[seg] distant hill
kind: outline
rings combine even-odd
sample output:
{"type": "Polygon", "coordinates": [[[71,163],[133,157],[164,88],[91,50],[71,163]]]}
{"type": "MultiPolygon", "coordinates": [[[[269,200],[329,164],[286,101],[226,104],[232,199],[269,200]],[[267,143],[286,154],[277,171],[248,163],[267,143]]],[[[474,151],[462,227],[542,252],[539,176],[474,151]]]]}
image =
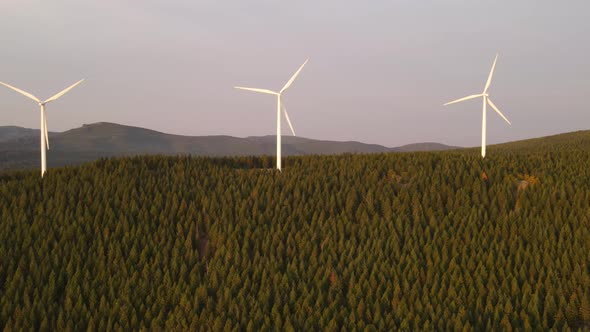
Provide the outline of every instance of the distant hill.
{"type": "MultiPolygon", "coordinates": [[[[272,155],[276,153],[276,137],[272,135],[266,136],[241,138],[221,135],[213,136],[185,136],[169,134],[143,128],[103,122],[86,125],[60,133],[49,133],[50,150],[47,164],[51,167],[82,163],[103,157],[140,155],[145,154],[156,154],[171,155],[186,154],[202,156],[229,156],[272,155]]],[[[421,151],[447,150],[457,148],[436,143],[423,143],[407,145],[397,148],[391,148],[375,144],[369,144],[353,141],[341,142],[337,141],[317,140],[299,137],[283,136],[283,154],[287,156],[316,154],[371,153],[421,151]]],[[[33,167],[39,164],[39,130],[10,126],[0,127],[0,169],[33,167]]]]}
{"type": "Polygon", "coordinates": [[[0,126],[0,142],[4,142],[26,138],[39,137],[39,130],[33,129],[24,128],[16,126],[0,126]]]}
{"type": "MultiPolygon", "coordinates": [[[[276,155],[276,139],[274,135],[262,136],[254,136],[242,138],[222,135],[208,136],[186,136],[169,134],[143,128],[104,122],[99,122],[62,132],[49,132],[50,150],[47,164],[51,167],[79,164],[105,157],[128,156],[151,154],[171,155],[188,154],[198,156],[245,156],[276,155]]],[[[442,151],[460,148],[431,142],[411,144],[393,148],[354,141],[338,141],[318,140],[300,137],[283,136],[283,156],[340,154],[347,153],[376,153],[397,152],[442,151]]],[[[0,169],[16,169],[36,167],[39,163],[39,130],[12,126],[0,126],[0,169]]],[[[490,153],[497,151],[528,151],[532,149],[559,150],[573,145],[590,150],[590,131],[578,131],[573,132],[488,146],[490,153]]]]}

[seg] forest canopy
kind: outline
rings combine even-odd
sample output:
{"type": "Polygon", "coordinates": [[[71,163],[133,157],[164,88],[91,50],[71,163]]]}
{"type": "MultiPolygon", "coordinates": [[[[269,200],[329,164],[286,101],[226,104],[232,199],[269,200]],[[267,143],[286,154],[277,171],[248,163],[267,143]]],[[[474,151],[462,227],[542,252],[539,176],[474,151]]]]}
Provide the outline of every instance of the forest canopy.
{"type": "Polygon", "coordinates": [[[576,329],[590,325],[590,132],[580,132],[554,138],[490,147],[484,161],[475,149],[439,152],[287,157],[281,174],[273,169],[273,157],[210,158],[150,156],[101,160],[80,166],[51,169],[42,181],[37,170],[0,173],[0,326],[8,330],[211,330],[215,331],[318,330],[517,330],[576,329]]]}

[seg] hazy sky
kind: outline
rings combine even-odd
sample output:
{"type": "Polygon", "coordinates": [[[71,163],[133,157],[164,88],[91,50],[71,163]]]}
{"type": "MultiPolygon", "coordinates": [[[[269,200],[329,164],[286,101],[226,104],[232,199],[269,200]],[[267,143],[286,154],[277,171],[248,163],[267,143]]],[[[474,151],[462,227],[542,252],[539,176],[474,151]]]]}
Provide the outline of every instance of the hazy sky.
{"type": "MultiPolygon", "coordinates": [[[[444,102],[482,91],[496,51],[501,53],[490,92],[495,103],[514,124],[510,127],[493,112],[488,112],[488,142],[493,143],[590,128],[590,111],[586,104],[590,89],[590,1],[523,0],[515,1],[392,1],[304,0],[290,1],[118,0],[96,1],[64,0],[0,0],[0,81],[12,84],[45,99],[81,78],[88,80],[48,108],[49,131],[62,131],[88,123],[106,121],[134,125],[177,134],[246,136],[274,134],[277,121],[274,97],[234,90],[234,84],[279,90],[307,57],[311,60],[283,98],[298,136],[322,139],[355,140],[392,146],[421,141],[434,141],[463,146],[478,146],[481,133],[481,102],[476,100],[443,108],[444,102]]],[[[0,91],[0,124],[39,128],[38,108],[33,102],[3,87],[0,91]]]]}

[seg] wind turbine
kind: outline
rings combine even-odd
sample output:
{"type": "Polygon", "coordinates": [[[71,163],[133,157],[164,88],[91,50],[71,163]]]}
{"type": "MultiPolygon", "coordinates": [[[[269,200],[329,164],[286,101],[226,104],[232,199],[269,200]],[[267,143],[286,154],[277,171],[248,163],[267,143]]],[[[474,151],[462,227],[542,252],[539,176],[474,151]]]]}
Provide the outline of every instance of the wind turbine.
{"type": "Polygon", "coordinates": [[[29,93],[7,84],[2,82],[0,82],[3,85],[37,102],[40,107],[40,114],[41,122],[40,120],[41,152],[41,177],[43,177],[46,170],[46,149],[49,149],[48,134],[46,117],[45,112],[45,105],[50,102],[54,101],[58,99],[76,86],[81,83],[85,79],[82,79],[74,84],[44,101],[42,101],[33,95],[29,93]]]}
{"type": "Polygon", "coordinates": [[[281,99],[283,92],[289,88],[301,71],[306,64],[309,60],[308,58],[299,68],[279,92],[277,92],[265,89],[242,87],[237,86],[236,89],[246,90],[260,93],[269,94],[277,96],[277,134],[276,136],[277,140],[276,147],[277,153],[276,168],[281,172],[281,108],[285,115],[286,119],[293,134],[293,136],[296,136],[295,132],[292,125],[285,107],[282,103],[282,99],[281,99]]]}
{"type": "Polygon", "coordinates": [[[483,101],[482,129],[482,135],[481,152],[482,158],[485,158],[486,150],[486,106],[488,105],[492,107],[509,125],[511,125],[510,121],[509,121],[489,98],[488,89],[491,83],[495,68],[498,57],[497,53],[494,61],[485,86],[483,92],[480,94],[472,95],[449,102],[445,104],[445,106],[463,101],[477,98],[482,97],[483,101]]]}

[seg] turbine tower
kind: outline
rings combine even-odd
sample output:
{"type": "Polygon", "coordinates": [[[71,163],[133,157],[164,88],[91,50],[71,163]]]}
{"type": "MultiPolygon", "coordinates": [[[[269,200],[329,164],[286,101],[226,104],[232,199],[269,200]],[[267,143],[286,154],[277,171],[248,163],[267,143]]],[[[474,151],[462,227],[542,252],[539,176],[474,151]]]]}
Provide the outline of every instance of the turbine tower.
{"type": "Polygon", "coordinates": [[[7,84],[2,82],[0,82],[3,85],[37,102],[40,107],[40,134],[41,138],[40,142],[41,146],[41,177],[43,178],[44,174],[46,171],[46,149],[49,149],[48,134],[46,117],[45,110],[45,105],[50,102],[54,101],[58,99],[79,84],[84,80],[82,79],[74,84],[44,101],[42,101],[33,95],[29,93],[7,84]]]}
{"type": "Polygon", "coordinates": [[[482,97],[483,101],[482,129],[482,135],[481,152],[482,158],[485,158],[486,150],[486,106],[488,105],[494,109],[510,126],[511,124],[510,122],[502,113],[491,100],[489,97],[488,90],[491,83],[495,68],[498,57],[498,54],[497,54],[494,61],[486,83],[483,92],[480,94],[472,95],[449,102],[443,105],[448,105],[471,99],[482,97]]]}
{"type": "Polygon", "coordinates": [[[282,96],[283,92],[289,88],[301,71],[308,61],[308,58],[299,68],[279,92],[272,91],[267,89],[263,89],[243,87],[234,87],[237,89],[246,90],[260,93],[269,94],[277,96],[277,129],[276,140],[277,138],[276,149],[277,153],[276,168],[281,172],[281,108],[285,115],[288,124],[294,136],[296,136],[295,132],[292,125],[285,107],[282,103],[282,96]]]}

